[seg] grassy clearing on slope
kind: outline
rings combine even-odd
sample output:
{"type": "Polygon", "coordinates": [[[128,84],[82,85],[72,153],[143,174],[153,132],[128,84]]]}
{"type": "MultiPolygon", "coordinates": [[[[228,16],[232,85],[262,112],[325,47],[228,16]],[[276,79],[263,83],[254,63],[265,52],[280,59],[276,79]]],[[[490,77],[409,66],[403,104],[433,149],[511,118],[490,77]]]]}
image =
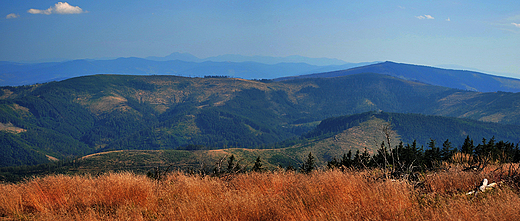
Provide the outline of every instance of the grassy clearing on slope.
{"type": "Polygon", "coordinates": [[[465,172],[456,166],[443,172],[429,173],[422,176],[420,185],[403,180],[390,180],[378,179],[381,175],[379,170],[342,172],[338,170],[316,171],[308,175],[280,170],[275,172],[238,174],[221,177],[200,176],[181,173],[172,173],[162,180],[157,181],[144,176],[131,173],[110,173],[98,176],[72,176],[56,175],[33,179],[17,184],[0,184],[0,217],[7,219],[48,220],[302,220],[520,220],[520,198],[513,184],[506,182],[500,184],[498,188],[475,195],[465,195],[483,178],[488,178],[491,182],[508,181],[499,179],[507,173],[502,170],[490,169],[479,172],[465,172]]]}

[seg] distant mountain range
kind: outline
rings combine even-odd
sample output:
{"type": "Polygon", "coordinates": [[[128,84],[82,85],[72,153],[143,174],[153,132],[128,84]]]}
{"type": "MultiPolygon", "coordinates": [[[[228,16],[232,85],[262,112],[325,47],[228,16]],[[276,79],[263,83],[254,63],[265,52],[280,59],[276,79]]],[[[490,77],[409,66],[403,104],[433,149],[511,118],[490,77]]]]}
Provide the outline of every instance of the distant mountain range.
{"type": "Polygon", "coordinates": [[[172,75],[189,77],[224,76],[247,79],[273,79],[279,81],[302,78],[326,78],[365,73],[375,73],[388,75],[408,80],[446,87],[472,91],[487,92],[503,91],[508,92],[520,92],[520,79],[496,76],[473,71],[457,70],[390,62],[368,63],[347,63],[337,59],[319,58],[310,58],[298,56],[280,57],[225,55],[201,59],[187,53],[173,53],[165,57],[129,58],[120,58],[109,60],[75,60],[71,61],[30,64],[7,62],[0,62],[0,86],[11,86],[28,85],[62,80],[74,77],[105,73],[135,75],[172,75]]]}
{"type": "Polygon", "coordinates": [[[334,66],[349,65],[353,64],[338,59],[324,58],[312,58],[301,56],[296,55],[284,57],[260,56],[248,56],[231,54],[215,56],[202,59],[188,53],[182,53],[176,52],[164,57],[158,57],[154,56],[146,57],[146,59],[150,60],[159,61],[178,60],[192,62],[203,62],[207,61],[218,62],[251,62],[267,64],[292,63],[304,63],[316,66],[334,66]]]}
{"type": "Polygon", "coordinates": [[[139,75],[172,75],[190,77],[217,76],[227,76],[246,79],[269,79],[297,75],[317,73],[328,71],[339,70],[370,64],[371,63],[347,63],[334,60],[328,63],[343,63],[339,65],[329,65],[323,66],[313,65],[307,63],[326,63],[329,59],[319,59],[299,57],[276,58],[272,57],[248,57],[231,55],[215,57],[213,62],[206,59],[199,59],[192,55],[176,53],[166,57],[152,57],[148,59],[136,58],[119,58],[111,60],[79,60],[31,64],[8,62],[0,62],[0,86],[11,86],[28,85],[62,80],[74,77],[105,73],[139,75]],[[264,63],[248,61],[253,60],[264,61],[264,63]],[[298,61],[290,64],[289,61],[298,61]]]}

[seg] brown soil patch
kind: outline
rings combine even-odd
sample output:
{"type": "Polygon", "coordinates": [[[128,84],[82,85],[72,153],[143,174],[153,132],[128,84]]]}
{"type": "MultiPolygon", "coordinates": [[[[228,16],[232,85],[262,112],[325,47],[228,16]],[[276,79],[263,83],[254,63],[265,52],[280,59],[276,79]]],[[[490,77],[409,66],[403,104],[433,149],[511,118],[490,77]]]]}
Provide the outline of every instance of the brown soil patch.
{"type": "Polygon", "coordinates": [[[13,133],[17,133],[26,132],[26,129],[20,128],[15,126],[11,123],[10,122],[5,124],[1,123],[0,124],[0,131],[5,131],[13,133]]]}

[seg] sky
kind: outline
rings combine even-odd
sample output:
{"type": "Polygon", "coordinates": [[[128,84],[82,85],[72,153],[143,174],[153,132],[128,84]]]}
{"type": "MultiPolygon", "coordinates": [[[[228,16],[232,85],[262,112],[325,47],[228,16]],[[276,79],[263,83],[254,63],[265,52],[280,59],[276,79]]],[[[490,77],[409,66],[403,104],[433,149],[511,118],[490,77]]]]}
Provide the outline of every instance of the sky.
{"type": "Polygon", "coordinates": [[[101,1],[89,0],[50,1],[45,0],[0,0],[0,61],[13,61],[17,62],[128,57],[165,56],[174,52],[189,53],[201,58],[230,54],[270,56],[281,57],[296,55],[315,58],[335,58],[350,62],[390,61],[431,66],[455,65],[492,74],[520,78],[520,1],[464,1],[426,0],[403,1],[365,1],[265,0],[260,1],[190,0],[154,0],[150,1],[118,0],[101,1]]]}

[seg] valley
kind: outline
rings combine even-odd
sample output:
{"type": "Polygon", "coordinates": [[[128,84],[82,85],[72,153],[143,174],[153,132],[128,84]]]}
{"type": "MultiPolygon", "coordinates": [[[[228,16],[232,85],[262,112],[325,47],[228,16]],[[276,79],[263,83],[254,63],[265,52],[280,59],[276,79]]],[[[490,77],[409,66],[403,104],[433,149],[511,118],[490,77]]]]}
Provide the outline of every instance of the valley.
{"type": "Polygon", "coordinates": [[[129,158],[121,153],[132,153],[131,156],[152,156],[158,153],[184,153],[191,160],[186,161],[179,158],[164,160],[155,160],[148,165],[177,164],[180,169],[185,165],[198,166],[202,163],[232,154],[251,162],[260,155],[269,168],[298,166],[310,151],[317,156],[317,162],[322,164],[349,151],[365,150],[373,154],[382,140],[380,131],[383,124],[390,124],[395,132],[392,145],[417,141],[419,145],[426,145],[430,138],[440,143],[447,139],[459,146],[468,135],[477,142],[483,138],[517,143],[520,129],[518,94],[506,92],[475,92],[436,86],[379,74],[366,73],[326,78],[305,78],[281,81],[236,79],[223,76],[210,76],[203,78],[192,78],[162,75],[144,76],[116,75],[98,75],[79,77],[57,82],[27,86],[1,88],[1,123],[20,132],[6,129],[2,131],[2,166],[33,165],[49,162],[49,156],[62,160],[72,159],[95,153],[108,153],[90,156],[84,159],[105,159],[103,164],[109,165],[107,158],[129,158]],[[324,127],[329,122],[337,122],[324,127]],[[119,153],[113,150],[126,150],[119,153]],[[336,124],[341,127],[330,126],[336,124]],[[138,152],[124,152],[130,150],[138,152]]]}

